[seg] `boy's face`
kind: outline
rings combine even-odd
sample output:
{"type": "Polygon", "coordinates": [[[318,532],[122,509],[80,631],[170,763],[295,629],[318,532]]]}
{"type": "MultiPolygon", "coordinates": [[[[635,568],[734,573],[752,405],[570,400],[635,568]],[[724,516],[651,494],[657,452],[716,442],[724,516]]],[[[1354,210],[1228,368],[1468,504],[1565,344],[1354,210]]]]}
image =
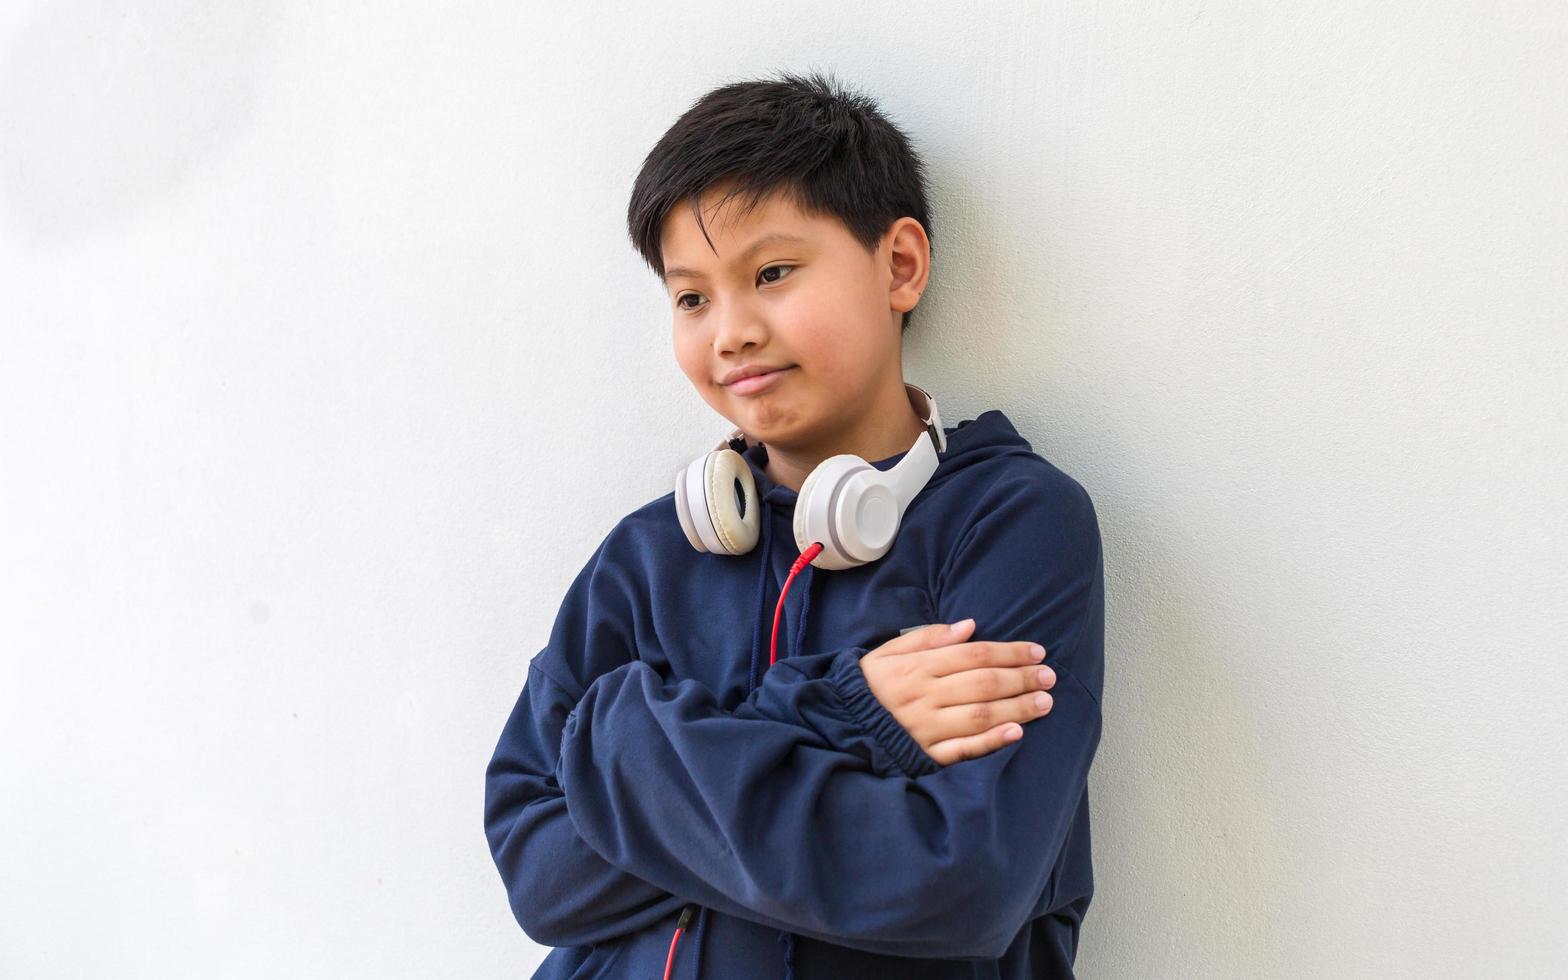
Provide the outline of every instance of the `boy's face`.
{"type": "Polygon", "coordinates": [[[754,441],[801,453],[844,444],[875,406],[907,404],[902,388],[900,320],[902,311],[913,307],[925,282],[924,266],[907,282],[900,282],[900,266],[911,239],[924,246],[924,231],[914,219],[900,219],[870,254],[835,217],[802,213],[785,193],[770,195],[742,218],[737,197],[713,211],[725,188],[719,185],[701,196],[704,222],[714,245],[709,246],[686,201],[667,216],[661,234],[667,296],[672,310],[674,351],[681,368],[702,397],[754,441]],[[728,372],[749,365],[784,369],[764,387],[753,391],[725,383],[728,372]],[[773,235],[793,236],[797,241],[758,242],[773,235]]]}

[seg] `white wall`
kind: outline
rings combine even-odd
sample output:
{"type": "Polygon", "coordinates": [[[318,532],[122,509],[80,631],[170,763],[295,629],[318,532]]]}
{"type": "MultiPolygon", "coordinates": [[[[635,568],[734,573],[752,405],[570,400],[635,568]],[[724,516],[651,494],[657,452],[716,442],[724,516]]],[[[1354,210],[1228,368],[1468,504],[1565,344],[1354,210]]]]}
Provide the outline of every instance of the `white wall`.
{"type": "Polygon", "coordinates": [[[877,97],[925,150],[934,182],[935,279],[908,337],[907,376],[939,393],[949,424],[996,406],[1095,497],[1105,538],[1108,606],[1106,728],[1092,783],[1097,891],[1078,960],[1083,977],[1537,977],[1568,971],[1568,707],[1568,446],[1568,14],[1560,3],[760,4],[247,4],[28,2],[0,7],[0,976],[13,977],[519,977],[543,955],[514,925],[481,832],[482,768],[571,576],[619,515],[669,489],[675,469],[728,428],[690,389],[670,356],[663,294],[624,238],[625,199],[641,156],[690,101],[715,84],[780,68],[828,67],[877,97]]]}

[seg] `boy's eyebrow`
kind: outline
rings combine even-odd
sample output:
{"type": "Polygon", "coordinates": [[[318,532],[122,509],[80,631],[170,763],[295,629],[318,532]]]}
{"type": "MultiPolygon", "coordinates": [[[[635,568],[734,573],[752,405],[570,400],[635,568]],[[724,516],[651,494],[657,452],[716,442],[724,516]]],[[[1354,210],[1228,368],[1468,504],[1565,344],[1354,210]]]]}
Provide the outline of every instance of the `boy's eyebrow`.
{"type": "MultiPolygon", "coordinates": [[[[780,232],[775,232],[763,236],[755,240],[732,260],[732,264],[740,264],[761,248],[768,245],[781,243],[800,244],[808,244],[807,238],[780,232]]],[[[663,278],[666,283],[672,278],[679,276],[694,278],[704,278],[700,272],[685,268],[666,268],[663,278]]]]}

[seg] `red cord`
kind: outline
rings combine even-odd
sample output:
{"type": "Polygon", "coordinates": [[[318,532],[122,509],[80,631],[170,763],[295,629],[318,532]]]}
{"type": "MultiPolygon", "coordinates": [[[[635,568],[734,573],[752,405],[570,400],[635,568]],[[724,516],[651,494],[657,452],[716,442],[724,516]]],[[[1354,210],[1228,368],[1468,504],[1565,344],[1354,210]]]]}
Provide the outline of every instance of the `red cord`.
{"type": "Polygon", "coordinates": [[[676,945],[692,915],[694,906],[688,905],[683,909],[679,918],[677,927],[671,941],[664,973],[664,980],[669,980],[673,963],[676,945]]]}
{"type": "Polygon", "coordinates": [[[813,560],[823,549],[823,545],[818,542],[810,545],[793,563],[777,603],[773,623],[770,647],[770,666],[776,663],[777,645],[777,639],[780,617],[789,588],[797,573],[813,560]]]}
{"type": "MultiPolygon", "coordinates": [[[[823,550],[823,544],[815,541],[793,563],[776,606],[772,629],[770,645],[770,667],[776,662],[778,629],[785,599],[795,576],[823,550]]],[[[670,980],[676,946],[691,916],[694,906],[688,905],[683,910],[669,948],[664,974],[664,980],[670,980]]]]}

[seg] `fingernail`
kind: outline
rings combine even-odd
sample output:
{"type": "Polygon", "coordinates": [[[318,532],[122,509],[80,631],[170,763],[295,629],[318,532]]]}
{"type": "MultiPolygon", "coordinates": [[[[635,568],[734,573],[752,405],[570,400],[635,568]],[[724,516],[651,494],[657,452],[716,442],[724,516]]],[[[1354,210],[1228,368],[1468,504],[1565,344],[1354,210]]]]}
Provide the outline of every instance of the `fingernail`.
{"type": "Polygon", "coordinates": [[[1044,692],[1040,692],[1035,695],[1034,701],[1036,709],[1043,710],[1050,706],[1051,700],[1050,696],[1044,692]]]}
{"type": "Polygon", "coordinates": [[[956,623],[952,624],[950,628],[953,633],[960,633],[974,622],[973,618],[967,618],[956,623]]]}
{"type": "Polygon", "coordinates": [[[1037,679],[1042,685],[1051,684],[1054,680],[1054,673],[1050,668],[1042,667],[1037,672],[1037,679]]]}
{"type": "Polygon", "coordinates": [[[1031,651],[1034,659],[1039,660],[1043,659],[1045,655],[1045,650],[1042,645],[1035,643],[1031,643],[1031,651]]]}

